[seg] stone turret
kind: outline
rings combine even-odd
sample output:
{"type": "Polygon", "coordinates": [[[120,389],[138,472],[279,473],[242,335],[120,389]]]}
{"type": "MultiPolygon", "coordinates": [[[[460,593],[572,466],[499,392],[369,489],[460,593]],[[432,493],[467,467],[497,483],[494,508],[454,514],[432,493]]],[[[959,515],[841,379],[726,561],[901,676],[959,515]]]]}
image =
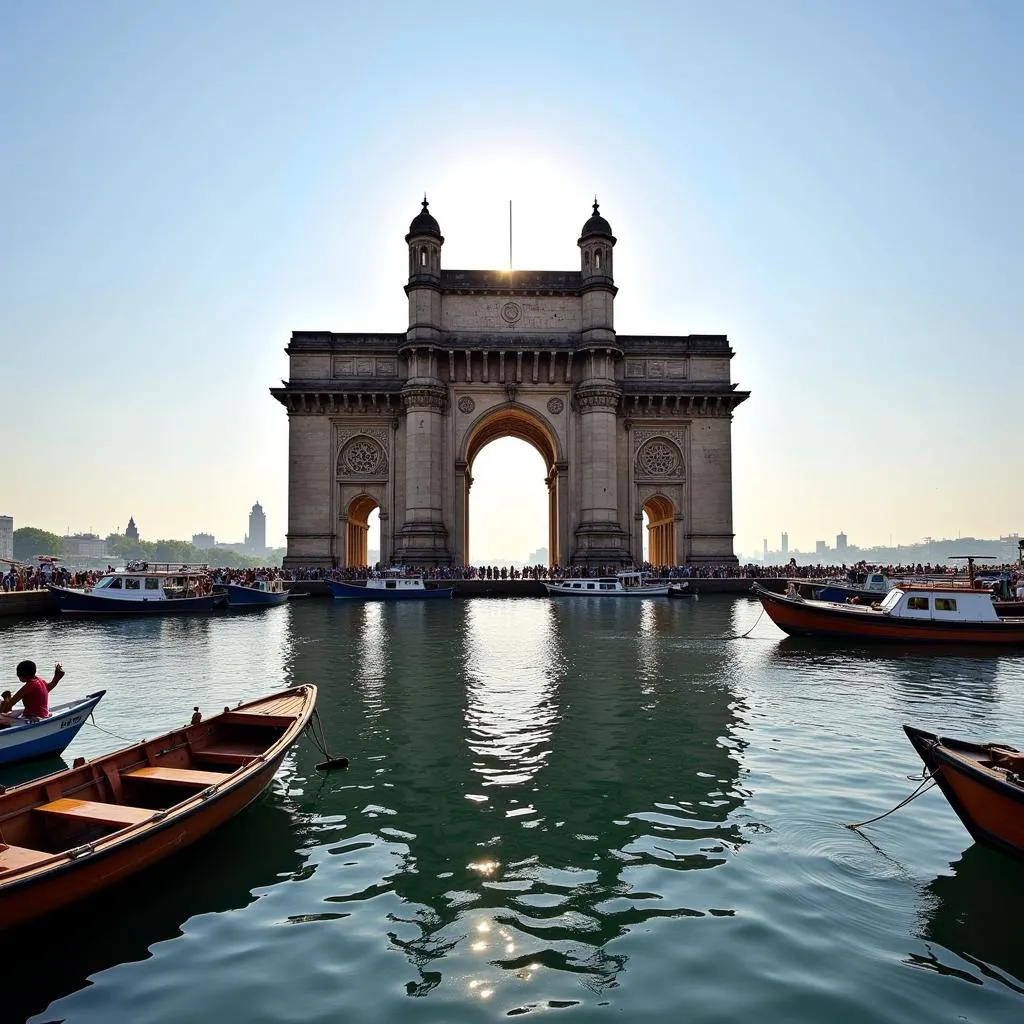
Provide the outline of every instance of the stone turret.
{"type": "Polygon", "coordinates": [[[410,342],[436,342],[440,332],[441,308],[441,250],[444,240],[437,221],[429,212],[427,199],[424,195],[421,212],[413,219],[405,239],[409,250],[409,279],[405,289],[409,302],[409,321],[408,338],[410,342]]]}
{"type": "Polygon", "coordinates": [[[442,300],[441,283],[441,250],[444,240],[437,221],[429,212],[427,199],[424,195],[421,212],[413,219],[405,239],[409,249],[409,280],[405,288],[409,303],[409,324],[406,338],[398,350],[406,359],[405,381],[401,391],[406,476],[405,485],[406,514],[399,541],[398,557],[411,564],[433,564],[451,561],[447,529],[444,523],[442,487],[442,454],[444,450],[444,425],[448,402],[448,388],[439,376],[438,354],[441,337],[442,300]]]}

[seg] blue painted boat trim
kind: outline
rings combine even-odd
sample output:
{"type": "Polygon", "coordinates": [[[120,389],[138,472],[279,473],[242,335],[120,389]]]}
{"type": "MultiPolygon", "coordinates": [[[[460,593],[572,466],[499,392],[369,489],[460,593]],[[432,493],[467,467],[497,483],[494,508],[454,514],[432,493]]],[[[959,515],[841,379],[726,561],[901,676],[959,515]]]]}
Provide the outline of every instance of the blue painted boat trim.
{"type": "Polygon", "coordinates": [[[259,591],[252,588],[231,584],[226,584],[229,606],[233,607],[244,606],[273,606],[285,603],[290,596],[287,591],[278,593],[259,591]]]}
{"type": "Polygon", "coordinates": [[[90,695],[81,701],[70,706],[59,706],[59,714],[53,714],[49,718],[10,727],[0,731],[0,738],[7,741],[22,733],[25,738],[16,744],[0,748],[0,765],[9,765],[62,753],[78,733],[99,701],[105,695],[105,690],[90,695]],[[52,726],[55,719],[77,719],[64,728],[41,736],[37,734],[52,726]]]}
{"type": "Polygon", "coordinates": [[[218,598],[213,594],[197,597],[174,599],[125,601],[114,598],[101,598],[77,590],[50,586],[50,591],[61,612],[68,614],[99,614],[118,615],[163,614],[213,611],[218,598]]]}

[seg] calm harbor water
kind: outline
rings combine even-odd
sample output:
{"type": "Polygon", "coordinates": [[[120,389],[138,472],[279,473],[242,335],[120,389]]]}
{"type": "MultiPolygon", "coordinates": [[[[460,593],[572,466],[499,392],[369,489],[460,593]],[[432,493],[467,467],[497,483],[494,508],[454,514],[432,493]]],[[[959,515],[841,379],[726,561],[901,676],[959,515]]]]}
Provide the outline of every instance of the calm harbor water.
{"type": "MultiPolygon", "coordinates": [[[[225,828],[172,860],[67,912],[0,939],[7,984],[3,1020],[90,1022],[476,1022],[545,1015],[548,1019],[721,1022],[1006,1022],[1024,1020],[1024,867],[974,843],[936,790],[859,834],[842,826],[885,812],[914,789],[921,765],[899,727],[904,722],[982,740],[1024,741],[1024,655],[851,649],[786,639],[748,598],[693,602],[515,599],[367,605],[309,598],[263,612],[147,621],[21,621],[0,623],[6,673],[23,657],[66,666],[61,700],[106,687],[95,727],[86,727],[64,757],[92,756],[185,723],[197,703],[206,714],[295,682],[315,682],[329,746],[352,759],[348,771],[319,775],[320,753],[303,738],[266,794],[225,828]]],[[[9,785],[29,773],[9,768],[0,779],[9,785]]]]}

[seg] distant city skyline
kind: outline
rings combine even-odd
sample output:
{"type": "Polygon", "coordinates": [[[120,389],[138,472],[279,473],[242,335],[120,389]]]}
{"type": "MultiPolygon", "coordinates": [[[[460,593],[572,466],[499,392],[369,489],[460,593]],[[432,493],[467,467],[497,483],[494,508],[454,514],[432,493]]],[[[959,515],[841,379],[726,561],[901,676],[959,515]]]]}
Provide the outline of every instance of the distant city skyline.
{"type": "MultiPolygon", "coordinates": [[[[616,233],[616,322],[634,334],[727,334],[735,354],[731,378],[752,395],[736,412],[731,433],[735,554],[743,556],[786,529],[801,550],[841,529],[861,543],[963,534],[998,537],[1023,528],[1024,477],[1012,468],[1013,388],[1024,376],[1020,240],[1024,235],[1023,173],[1024,3],[816,4],[733,0],[726,6],[637,2],[628,9],[597,0],[582,15],[535,3],[463,13],[404,4],[361,9],[310,0],[301,19],[268,0],[232,3],[124,6],[100,0],[84,5],[12,5],[0,41],[0,102],[11,159],[3,167],[0,297],[5,333],[0,376],[30,407],[4,451],[4,514],[48,531],[122,532],[130,511],[144,536],[184,539],[199,531],[240,539],[251,495],[260,495],[270,546],[283,546],[287,527],[288,416],[268,391],[289,373],[284,349],[292,330],[405,330],[408,214],[425,192],[445,231],[448,266],[503,269],[509,262],[509,200],[514,206],[513,265],[517,268],[574,269],[580,215],[596,194],[616,233]],[[423,108],[423,39],[430,38],[429,117],[423,108]],[[513,91],[494,47],[517,56],[513,91]]],[[[532,448],[485,448],[473,467],[471,552],[532,551],[547,542],[546,497],[532,448]],[[514,497],[483,484],[492,458],[514,497]]]]}

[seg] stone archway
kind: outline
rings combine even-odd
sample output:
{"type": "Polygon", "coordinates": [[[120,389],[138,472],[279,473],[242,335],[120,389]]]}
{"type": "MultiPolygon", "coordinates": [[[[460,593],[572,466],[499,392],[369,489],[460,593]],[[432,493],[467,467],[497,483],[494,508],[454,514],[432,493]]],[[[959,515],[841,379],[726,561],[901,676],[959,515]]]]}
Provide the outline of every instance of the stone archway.
{"type": "Polygon", "coordinates": [[[368,564],[369,515],[379,507],[378,502],[368,494],[360,494],[348,504],[344,563],[346,567],[360,567],[368,564]]]}
{"type": "Polygon", "coordinates": [[[463,564],[469,564],[469,494],[473,482],[472,467],[475,459],[486,446],[496,440],[509,437],[526,442],[540,454],[545,466],[545,482],[548,492],[548,559],[550,565],[558,565],[566,515],[564,496],[566,465],[559,457],[557,437],[551,428],[534,411],[515,403],[502,406],[483,415],[468,429],[464,443],[463,458],[456,464],[457,476],[461,477],[457,532],[461,540],[460,551],[463,564]]]}
{"type": "Polygon", "coordinates": [[[660,495],[655,495],[644,501],[643,510],[647,515],[648,550],[647,559],[650,564],[675,566],[678,562],[676,547],[675,515],[673,506],[670,500],[660,495]]]}

